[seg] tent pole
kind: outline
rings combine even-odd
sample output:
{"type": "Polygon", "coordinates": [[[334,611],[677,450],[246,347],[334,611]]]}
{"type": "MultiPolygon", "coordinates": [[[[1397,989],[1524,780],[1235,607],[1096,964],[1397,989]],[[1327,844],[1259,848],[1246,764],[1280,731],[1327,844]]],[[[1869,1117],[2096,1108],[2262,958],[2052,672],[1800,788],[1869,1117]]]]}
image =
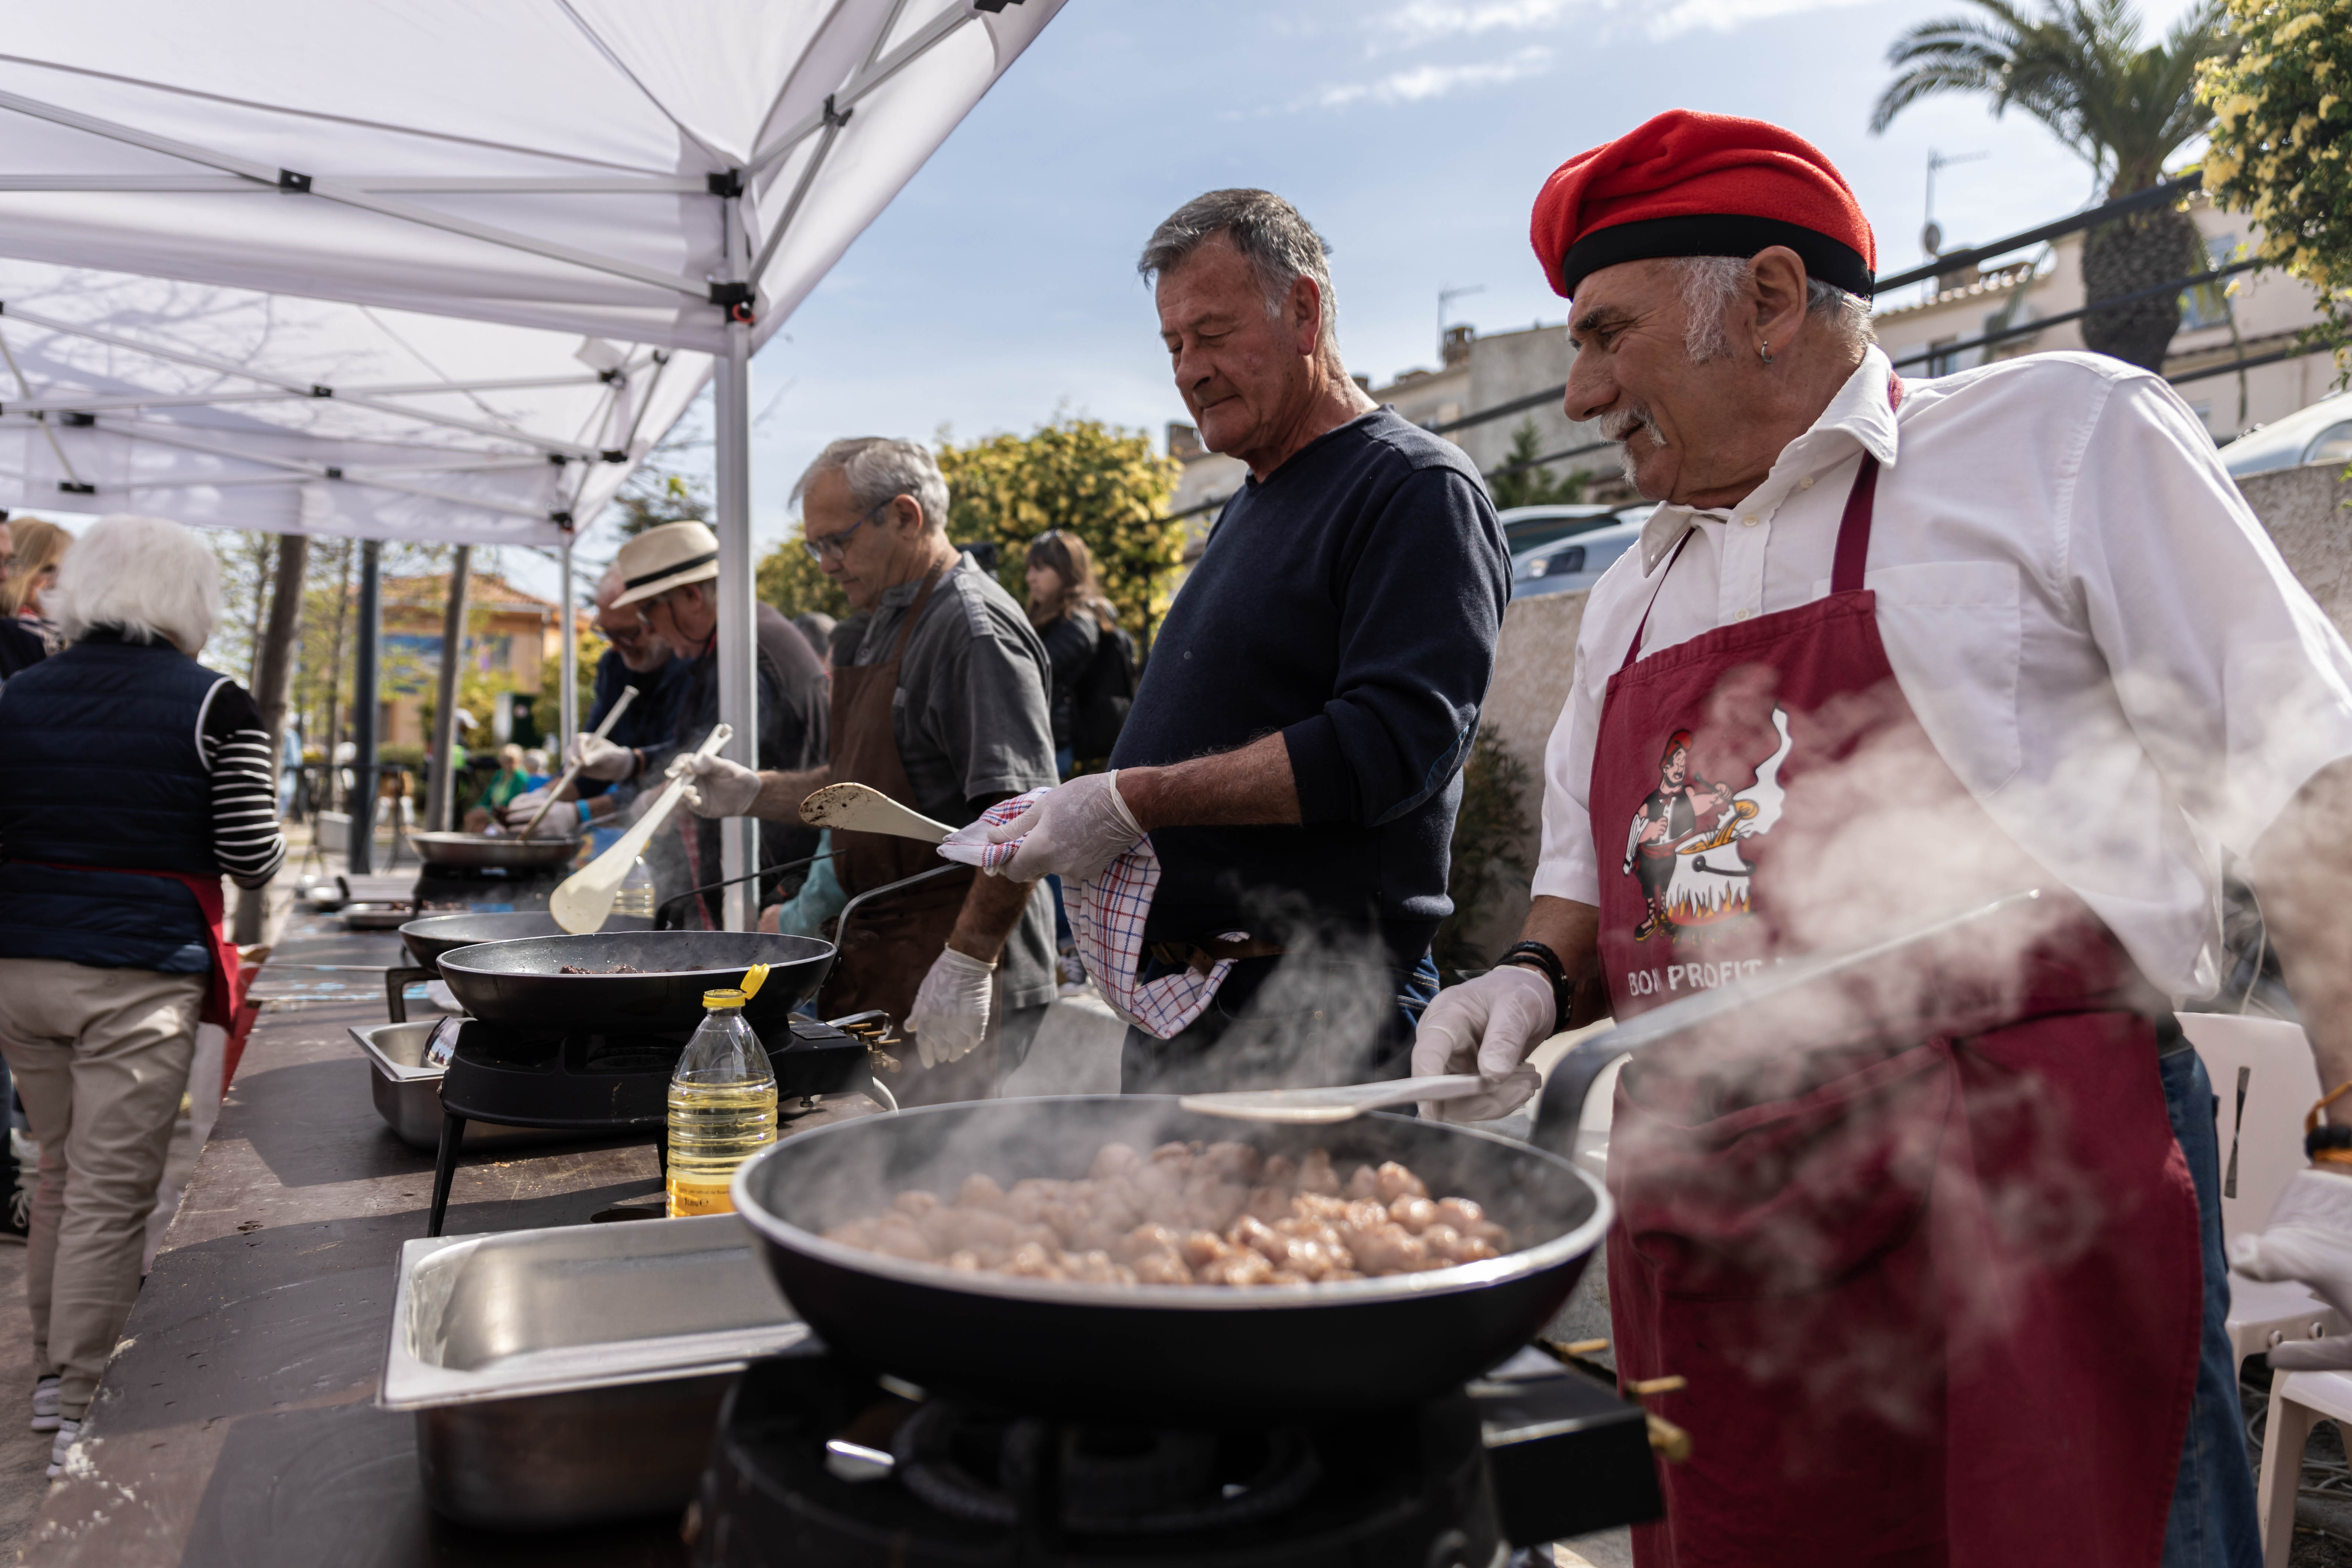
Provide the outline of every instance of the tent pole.
{"type": "Polygon", "coordinates": [[[457,796],[452,759],[457,740],[457,716],[465,648],[471,545],[456,546],[447,591],[436,691],[436,707],[427,747],[425,822],[426,831],[449,831],[459,826],[453,818],[457,796]]]}
{"type": "MultiPolygon", "coordinates": [[[[745,766],[759,766],[755,648],[755,593],[749,495],[749,397],[750,328],[746,321],[730,319],[726,329],[726,347],[714,367],[715,479],[719,553],[718,641],[719,717],[735,730],[723,755],[745,766]]],[[[730,818],[721,823],[722,876],[728,879],[721,923],[729,930],[750,930],[759,909],[756,888],[732,879],[746,876],[757,864],[757,824],[751,818],[730,818]]],[[[739,199],[727,200],[725,268],[728,277],[740,277],[743,259],[739,199]]]]}
{"type": "Polygon", "coordinates": [[[568,531],[561,543],[559,555],[562,587],[559,598],[561,620],[560,691],[556,701],[558,749],[555,763],[559,772],[569,753],[577,721],[578,657],[577,617],[573,576],[572,539],[568,531]]]}
{"type": "Polygon", "coordinates": [[[362,542],[352,697],[353,786],[346,805],[352,821],[347,847],[347,870],[357,876],[373,872],[373,832],[377,794],[379,652],[381,623],[381,541],[362,542]]]}

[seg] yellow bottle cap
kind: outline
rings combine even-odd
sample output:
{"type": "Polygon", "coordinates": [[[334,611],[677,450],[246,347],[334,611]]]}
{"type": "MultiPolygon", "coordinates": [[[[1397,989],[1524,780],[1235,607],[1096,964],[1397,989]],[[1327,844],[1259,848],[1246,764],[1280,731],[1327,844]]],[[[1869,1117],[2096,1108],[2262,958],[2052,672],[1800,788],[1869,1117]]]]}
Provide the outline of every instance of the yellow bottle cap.
{"type": "Polygon", "coordinates": [[[740,984],[740,989],[746,999],[755,996],[768,977],[770,966],[764,963],[754,963],[748,968],[743,979],[740,984]]]}
{"type": "Polygon", "coordinates": [[[703,995],[703,1005],[707,1010],[719,1010],[744,1007],[747,998],[744,992],[738,988],[707,990],[703,995]]]}

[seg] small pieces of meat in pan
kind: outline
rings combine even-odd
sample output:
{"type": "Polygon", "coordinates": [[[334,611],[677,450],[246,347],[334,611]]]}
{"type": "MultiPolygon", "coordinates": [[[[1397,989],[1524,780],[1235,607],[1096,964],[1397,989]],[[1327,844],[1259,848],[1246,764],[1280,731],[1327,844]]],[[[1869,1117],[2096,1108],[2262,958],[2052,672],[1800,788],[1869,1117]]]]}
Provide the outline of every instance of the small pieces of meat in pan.
{"type": "Polygon", "coordinates": [[[650,973],[636,966],[625,963],[617,963],[609,967],[601,969],[588,966],[573,965],[560,966],[559,973],[565,975],[637,975],[650,973]]]}
{"type": "Polygon", "coordinates": [[[1321,1148],[1296,1161],[1241,1143],[1167,1142],[1144,1155],[1121,1143],[1103,1147],[1084,1180],[1017,1180],[1008,1192],[987,1175],[969,1176],[950,1200],[921,1189],[899,1193],[885,1214],[833,1226],[824,1237],[845,1245],[959,1269],[1086,1282],[1244,1287],[1337,1281],[1421,1271],[1496,1257],[1511,1248],[1509,1235],[1466,1198],[1433,1199],[1425,1184],[1402,1163],[1358,1164],[1343,1178],[1321,1148]]]}

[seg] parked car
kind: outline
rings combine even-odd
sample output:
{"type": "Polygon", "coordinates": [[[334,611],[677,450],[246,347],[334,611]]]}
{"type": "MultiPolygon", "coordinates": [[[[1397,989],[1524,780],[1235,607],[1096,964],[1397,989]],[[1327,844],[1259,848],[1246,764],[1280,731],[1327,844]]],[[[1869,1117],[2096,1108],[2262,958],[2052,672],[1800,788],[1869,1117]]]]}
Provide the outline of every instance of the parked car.
{"type": "Polygon", "coordinates": [[[2245,432],[2220,450],[2226,468],[2235,478],[2310,464],[2352,464],[2352,391],[2328,396],[2284,417],[2245,432]]]}
{"type": "MultiPolygon", "coordinates": [[[[1624,505],[1566,504],[1528,505],[1501,511],[1497,516],[1505,531],[1507,551],[1514,556],[1555,540],[1609,527],[1629,510],[1624,505]]],[[[1648,504],[1636,502],[1633,507],[1646,513],[1648,504]]]]}
{"type": "Polygon", "coordinates": [[[1617,512],[1601,527],[1551,541],[1515,553],[1512,558],[1512,598],[1590,589],[1619,557],[1636,545],[1654,506],[1643,504],[1629,511],[1617,512]]]}

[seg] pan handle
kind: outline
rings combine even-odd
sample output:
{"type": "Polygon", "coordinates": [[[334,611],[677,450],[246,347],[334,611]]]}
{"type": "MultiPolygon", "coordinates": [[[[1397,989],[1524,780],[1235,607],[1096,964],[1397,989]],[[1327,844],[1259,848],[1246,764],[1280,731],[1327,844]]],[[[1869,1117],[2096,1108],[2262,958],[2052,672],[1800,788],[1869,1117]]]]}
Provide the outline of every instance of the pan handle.
{"type": "Polygon", "coordinates": [[[1886,960],[1926,948],[1958,931],[2008,919],[2036,903],[2043,896],[2037,888],[2011,891],[1853,949],[1777,964],[1748,979],[1667,1003],[1578,1046],[1554,1068],[1540,1099],[1532,1142],[1549,1152],[1571,1159],[1584,1103],[1594,1083],[1612,1062],[1656,1042],[1738,1014],[1765,1001],[1830,981],[1886,960]]]}
{"type": "Polygon", "coordinates": [[[960,863],[950,861],[909,877],[869,889],[849,900],[837,918],[833,954],[827,960],[825,970],[817,985],[817,991],[821,993],[838,960],[850,921],[862,905],[870,900],[898,891],[951,872],[970,869],[960,863]]]}

